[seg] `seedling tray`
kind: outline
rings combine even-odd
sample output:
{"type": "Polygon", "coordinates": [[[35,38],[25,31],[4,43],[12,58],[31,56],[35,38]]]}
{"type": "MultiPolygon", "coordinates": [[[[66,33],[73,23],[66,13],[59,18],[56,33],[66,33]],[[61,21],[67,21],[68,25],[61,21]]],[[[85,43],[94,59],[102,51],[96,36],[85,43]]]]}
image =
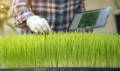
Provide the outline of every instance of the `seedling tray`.
{"type": "Polygon", "coordinates": [[[14,69],[0,69],[0,71],[120,71],[120,68],[88,68],[74,67],[60,67],[58,68],[26,68],[18,69],[20,68],[14,69]]]}

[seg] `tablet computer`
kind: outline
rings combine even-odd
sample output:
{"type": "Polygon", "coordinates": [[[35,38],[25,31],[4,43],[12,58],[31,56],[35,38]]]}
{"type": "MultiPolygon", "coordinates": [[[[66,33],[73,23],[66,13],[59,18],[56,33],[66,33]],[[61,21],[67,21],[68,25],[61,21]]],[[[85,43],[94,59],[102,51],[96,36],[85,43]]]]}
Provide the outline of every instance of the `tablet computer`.
{"type": "Polygon", "coordinates": [[[111,8],[112,7],[107,7],[109,8],[104,8],[93,10],[87,11],[82,13],[78,13],[74,15],[73,20],[70,26],[69,27],[69,31],[72,31],[83,28],[84,29],[91,29],[103,27],[105,26],[110,12],[111,8]]]}

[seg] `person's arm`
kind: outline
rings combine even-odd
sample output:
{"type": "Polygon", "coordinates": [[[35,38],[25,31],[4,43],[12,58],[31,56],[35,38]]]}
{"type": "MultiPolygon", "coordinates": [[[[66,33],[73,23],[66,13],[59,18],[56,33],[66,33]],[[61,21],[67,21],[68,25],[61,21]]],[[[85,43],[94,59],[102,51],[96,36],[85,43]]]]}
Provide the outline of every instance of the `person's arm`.
{"type": "Polygon", "coordinates": [[[15,19],[18,23],[22,23],[28,19],[29,17],[34,15],[31,9],[31,4],[30,6],[31,2],[30,4],[31,0],[12,0],[11,4],[12,2],[12,7],[15,18],[15,19]]]}
{"type": "Polygon", "coordinates": [[[26,24],[30,29],[32,31],[38,33],[39,32],[43,33],[47,32],[51,32],[50,26],[48,24],[47,20],[45,20],[45,19],[40,17],[36,15],[34,15],[33,11],[32,13],[31,7],[32,5],[31,4],[32,0],[12,0],[12,6],[15,18],[18,23],[21,23],[26,22],[26,24]]]}

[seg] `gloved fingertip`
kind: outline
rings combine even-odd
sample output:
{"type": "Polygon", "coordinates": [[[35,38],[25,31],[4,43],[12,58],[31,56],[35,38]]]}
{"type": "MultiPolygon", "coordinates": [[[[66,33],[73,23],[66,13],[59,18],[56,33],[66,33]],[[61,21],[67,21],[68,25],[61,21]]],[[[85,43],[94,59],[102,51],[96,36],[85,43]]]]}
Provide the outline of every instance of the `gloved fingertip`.
{"type": "Polygon", "coordinates": [[[33,32],[38,33],[38,30],[36,29],[34,29],[33,32]]]}

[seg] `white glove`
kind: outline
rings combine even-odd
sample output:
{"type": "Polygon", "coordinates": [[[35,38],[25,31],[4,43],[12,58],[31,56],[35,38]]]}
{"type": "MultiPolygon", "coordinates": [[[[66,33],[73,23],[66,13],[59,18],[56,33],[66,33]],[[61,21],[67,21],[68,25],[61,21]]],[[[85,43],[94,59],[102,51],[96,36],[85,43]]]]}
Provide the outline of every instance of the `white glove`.
{"type": "Polygon", "coordinates": [[[40,33],[38,32],[43,33],[47,33],[51,32],[51,30],[50,26],[49,26],[47,21],[43,18],[41,18],[38,16],[32,16],[28,18],[27,21],[27,25],[30,29],[32,31],[36,33],[40,33]]]}

